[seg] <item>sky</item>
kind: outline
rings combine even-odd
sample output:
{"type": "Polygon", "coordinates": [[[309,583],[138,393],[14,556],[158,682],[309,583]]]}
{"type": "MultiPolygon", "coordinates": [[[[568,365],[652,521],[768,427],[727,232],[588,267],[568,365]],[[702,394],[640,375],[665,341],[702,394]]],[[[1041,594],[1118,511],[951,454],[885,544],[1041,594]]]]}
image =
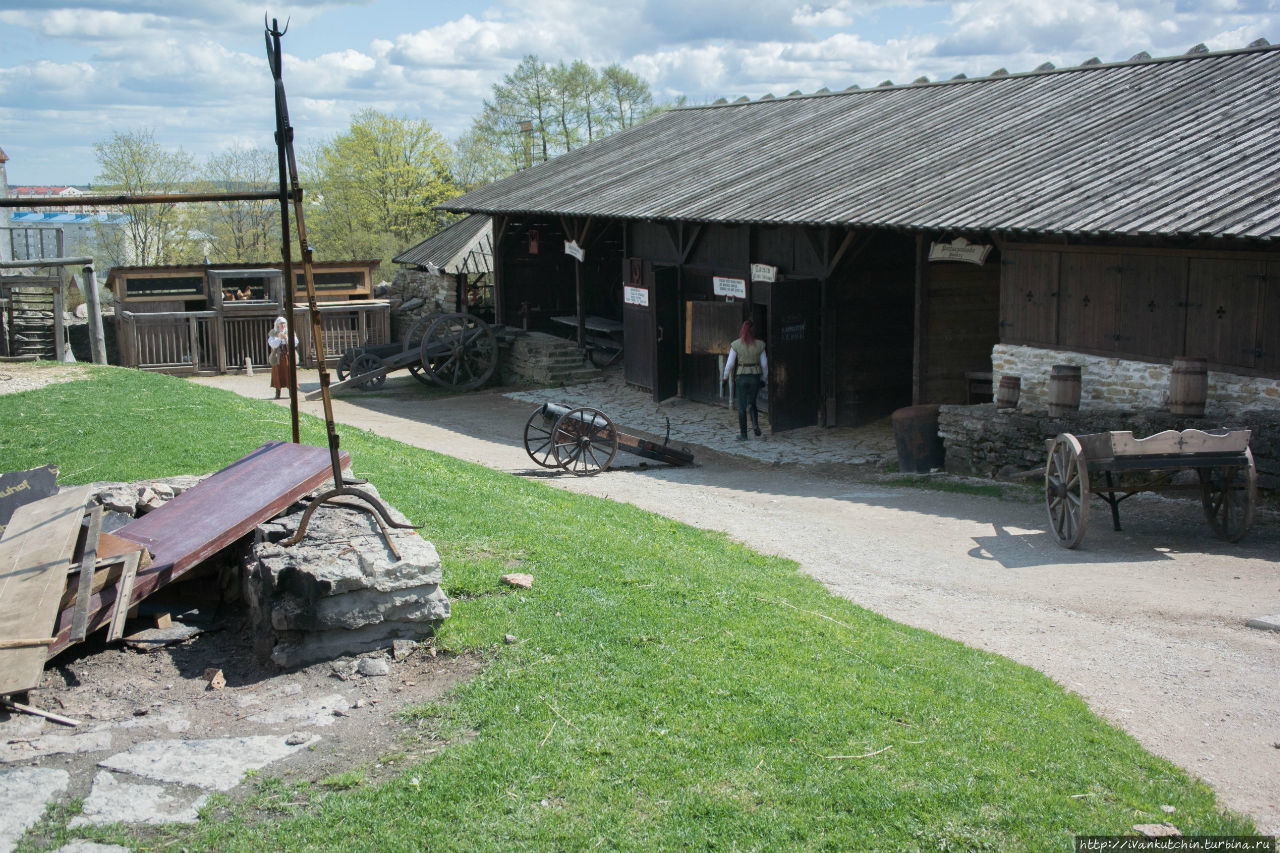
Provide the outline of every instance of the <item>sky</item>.
{"type": "Polygon", "coordinates": [[[99,172],[93,146],[116,133],[149,129],[164,148],[184,150],[198,161],[233,146],[273,147],[273,88],[264,48],[264,16],[286,21],[284,81],[298,149],[328,140],[348,126],[351,113],[365,107],[425,121],[451,141],[465,131],[496,83],[530,52],[549,63],[582,59],[598,68],[617,62],[646,78],[659,101],[685,97],[689,103],[861,86],[984,75],[1001,68],[1027,72],[1046,62],[1065,68],[1095,57],[1105,62],[1125,60],[1142,51],[1156,57],[1178,55],[1201,43],[1213,50],[1240,49],[1259,38],[1280,41],[1280,0],[813,0],[521,0],[293,0],[270,3],[235,0],[0,0],[0,148],[6,153],[9,184],[90,184],[99,172]]]}

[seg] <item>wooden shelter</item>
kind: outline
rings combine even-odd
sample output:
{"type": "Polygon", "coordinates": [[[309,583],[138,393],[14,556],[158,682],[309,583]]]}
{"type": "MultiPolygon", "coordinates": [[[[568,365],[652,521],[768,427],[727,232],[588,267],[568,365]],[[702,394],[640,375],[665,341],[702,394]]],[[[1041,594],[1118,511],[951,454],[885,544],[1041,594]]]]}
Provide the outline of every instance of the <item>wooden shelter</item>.
{"type": "Polygon", "coordinates": [[[493,319],[494,308],[492,275],[493,267],[493,232],[491,219],[486,216],[467,216],[394,257],[392,262],[423,271],[447,277],[452,287],[454,311],[480,314],[489,320],[493,319]]]}
{"type": "MultiPolygon", "coordinates": [[[[284,313],[284,282],[281,262],[244,265],[179,265],[159,267],[116,267],[109,272],[108,285],[115,297],[119,347],[122,365],[173,373],[216,373],[243,368],[246,361],[265,368],[268,354],[266,338],[274,319],[284,313]]],[[[315,285],[319,296],[327,361],[335,362],[347,348],[386,343],[390,341],[389,303],[372,298],[372,277],[379,261],[315,262],[314,268],[315,285]]],[[[306,307],[295,307],[294,329],[301,342],[300,358],[308,367],[316,364],[310,324],[305,321],[306,307]]],[[[301,270],[295,267],[295,293],[305,295],[305,282],[301,270]]]]}
{"type": "Polygon", "coordinates": [[[1280,163],[1273,153],[1280,117],[1273,108],[1280,52],[1262,41],[1242,50],[1211,53],[1198,46],[1186,55],[1008,74],[682,108],[445,203],[445,209],[494,217],[495,310],[501,323],[525,314],[536,328],[558,313],[623,321],[627,380],[662,397],[719,400],[719,359],[736,323],[751,316],[768,344],[770,421],[775,430],[812,424],[855,425],[914,402],[957,403],[989,398],[993,351],[1020,347],[1167,364],[1174,355],[1207,356],[1212,371],[1259,379],[1280,391],[1280,202],[1280,163]]]}

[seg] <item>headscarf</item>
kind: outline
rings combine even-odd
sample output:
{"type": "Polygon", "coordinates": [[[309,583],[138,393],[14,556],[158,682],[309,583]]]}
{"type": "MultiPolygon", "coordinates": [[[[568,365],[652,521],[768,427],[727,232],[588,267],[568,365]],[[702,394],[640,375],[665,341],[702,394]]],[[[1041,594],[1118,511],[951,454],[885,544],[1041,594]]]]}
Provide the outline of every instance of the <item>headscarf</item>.
{"type": "Polygon", "coordinates": [[[740,338],[745,345],[749,346],[755,343],[755,336],[752,334],[751,321],[747,320],[742,323],[740,334],[740,338]]]}
{"type": "Polygon", "coordinates": [[[283,316],[278,316],[275,321],[272,329],[279,330],[281,326],[285,326],[282,332],[287,332],[287,319],[283,316]]]}

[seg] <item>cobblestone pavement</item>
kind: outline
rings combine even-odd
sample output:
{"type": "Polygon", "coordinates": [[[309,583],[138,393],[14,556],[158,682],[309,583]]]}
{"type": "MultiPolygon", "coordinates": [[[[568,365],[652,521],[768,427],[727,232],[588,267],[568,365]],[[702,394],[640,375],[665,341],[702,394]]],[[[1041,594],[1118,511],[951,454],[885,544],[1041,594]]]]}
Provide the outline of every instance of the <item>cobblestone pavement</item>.
{"type": "Polygon", "coordinates": [[[762,437],[752,436],[746,441],[737,440],[737,409],[675,398],[655,404],[650,393],[627,385],[623,380],[621,370],[616,368],[606,373],[602,380],[558,388],[507,391],[504,396],[510,399],[538,404],[546,402],[560,403],[572,407],[591,407],[603,412],[621,432],[644,432],[660,441],[666,434],[669,418],[671,443],[675,447],[698,446],[726,454],[768,463],[821,464],[877,464],[896,459],[896,449],[891,424],[887,418],[859,428],[836,428],[806,427],[773,434],[769,432],[766,413],[761,413],[762,437]]]}

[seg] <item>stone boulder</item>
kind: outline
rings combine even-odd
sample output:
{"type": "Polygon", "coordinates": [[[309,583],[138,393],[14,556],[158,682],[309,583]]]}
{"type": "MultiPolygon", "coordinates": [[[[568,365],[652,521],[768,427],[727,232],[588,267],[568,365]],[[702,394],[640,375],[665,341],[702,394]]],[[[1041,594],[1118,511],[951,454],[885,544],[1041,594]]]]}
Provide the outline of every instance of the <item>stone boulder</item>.
{"type": "MultiPolygon", "coordinates": [[[[391,647],[395,639],[416,639],[430,634],[449,613],[449,602],[441,587],[441,562],[434,546],[411,530],[393,529],[388,531],[401,558],[394,557],[365,501],[341,496],[338,503],[323,503],[311,517],[304,541],[288,548],[277,543],[293,534],[302,519],[303,505],[258,528],[255,543],[244,565],[243,584],[255,631],[255,647],[260,657],[283,667],[300,666],[344,655],[391,647]]],[[[393,508],[388,508],[393,518],[403,522],[405,518],[393,508]]],[[[358,488],[376,496],[373,486],[363,485],[358,488]]]]}

